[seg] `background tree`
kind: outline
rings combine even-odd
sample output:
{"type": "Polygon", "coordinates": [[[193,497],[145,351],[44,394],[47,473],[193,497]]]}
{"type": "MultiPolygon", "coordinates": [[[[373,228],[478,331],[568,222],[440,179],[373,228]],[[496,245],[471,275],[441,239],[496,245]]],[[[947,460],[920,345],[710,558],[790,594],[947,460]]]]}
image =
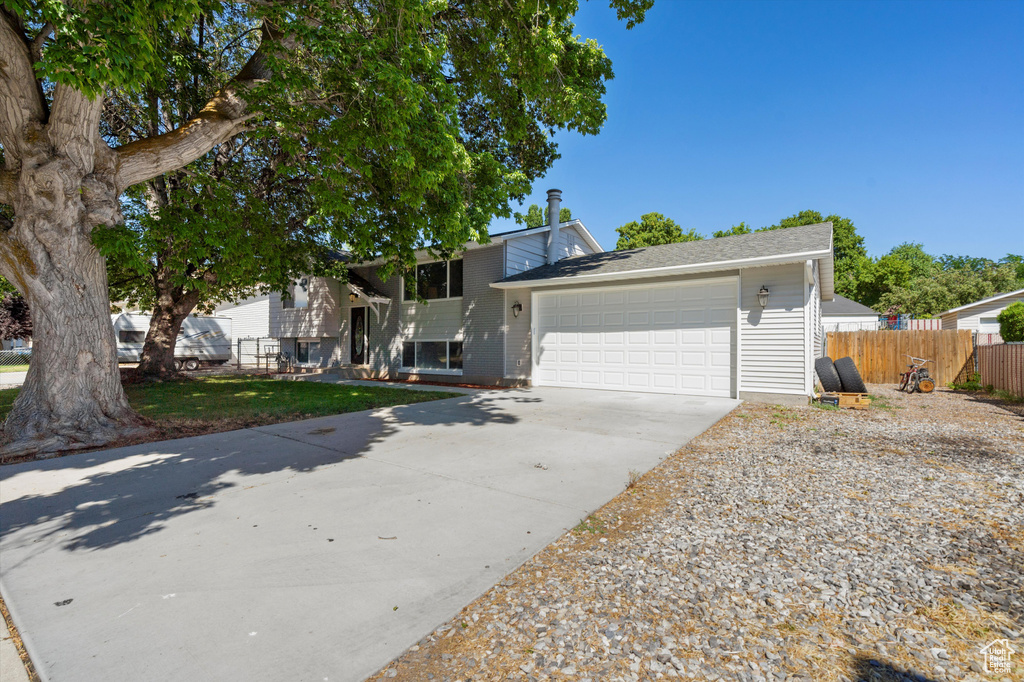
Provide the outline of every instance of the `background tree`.
{"type": "MultiPolygon", "coordinates": [[[[548,224],[548,220],[546,214],[546,210],[535,204],[531,204],[526,214],[516,214],[517,221],[523,223],[530,229],[540,227],[548,224]]],[[[566,207],[560,207],[559,214],[559,222],[567,222],[572,220],[571,210],[566,207]]]]}
{"type": "MultiPolygon", "coordinates": [[[[0,139],[4,154],[0,185],[0,269],[33,308],[35,361],[4,425],[5,454],[103,445],[141,426],[121,388],[111,327],[105,262],[92,241],[93,229],[122,222],[118,197],[129,188],[188,165],[242,133],[277,140],[293,172],[306,172],[316,211],[311,220],[348,244],[359,257],[382,257],[391,268],[411,266],[417,248],[431,244],[439,255],[451,254],[469,238],[485,238],[486,226],[494,215],[510,216],[509,201],[521,201],[558,155],[550,131],[563,128],[596,135],[605,119],[605,81],[612,77],[610,61],[596,43],[576,37],[571,19],[576,2],[478,2],[457,4],[343,3],[327,0],[226,4],[213,0],[140,0],[130,3],[72,3],[6,0],[0,9],[0,139]],[[150,130],[127,142],[104,138],[100,123],[106,106],[120,96],[134,96],[167,70],[175,55],[163,49],[166,35],[199,37],[211,22],[245,28],[230,39],[244,46],[246,59],[232,77],[220,79],[213,65],[229,47],[227,43],[209,47],[202,60],[174,65],[192,77],[178,79],[212,95],[198,113],[165,106],[150,130]]],[[[651,0],[611,0],[629,28],[642,19],[651,0]]]]}
{"type": "Polygon", "coordinates": [[[805,210],[781,220],[777,224],[761,228],[757,231],[779,229],[828,222],[833,222],[833,233],[835,284],[835,291],[843,296],[863,302],[860,298],[859,283],[864,271],[868,266],[868,259],[863,237],[858,234],[852,220],[833,214],[825,216],[815,210],[805,210]]]}
{"type": "MultiPolygon", "coordinates": [[[[143,376],[165,376],[174,372],[174,350],[181,324],[196,308],[209,313],[216,304],[274,290],[283,290],[300,274],[324,274],[334,263],[329,236],[310,218],[316,209],[308,188],[312,178],[273,137],[242,133],[183,169],[172,170],[129,189],[122,202],[123,224],[95,229],[93,239],[107,260],[111,298],[152,313],[137,372],[143,376]]],[[[157,133],[156,124],[164,116],[176,115],[186,120],[195,117],[212,95],[183,64],[208,64],[208,82],[215,83],[230,77],[245,61],[244,41],[232,40],[246,29],[237,15],[229,15],[221,22],[201,22],[191,33],[163,35],[163,51],[169,55],[166,71],[156,73],[143,91],[111,97],[100,124],[108,139],[124,143],[141,136],[157,133]],[[212,48],[221,51],[216,59],[209,59],[212,48]]]]}
{"type": "Polygon", "coordinates": [[[653,212],[642,215],[640,222],[632,221],[619,227],[616,231],[619,235],[616,246],[616,250],[630,249],[682,242],[702,240],[704,237],[692,229],[684,233],[679,225],[672,220],[659,213],[653,212]]]}
{"type": "Polygon", "coordinates": [[[749,234],[753,232],[743,221],[739,224],[733,226],[727,230],[713,231],[713,237],[716,238],[739,235],[749,234]]]}

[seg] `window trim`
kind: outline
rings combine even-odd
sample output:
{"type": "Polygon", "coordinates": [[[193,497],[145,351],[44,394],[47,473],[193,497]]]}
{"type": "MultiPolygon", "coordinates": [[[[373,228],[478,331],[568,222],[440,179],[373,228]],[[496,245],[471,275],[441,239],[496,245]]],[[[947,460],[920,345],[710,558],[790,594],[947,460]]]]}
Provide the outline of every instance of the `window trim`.
{"type": "MultiPolygon", "coordinates": [[[[463,353],[464,351],[464,339],[437,338],[418,338],[414,339],[402,339],[401,365],[399,371],[408,374],[433,374],[442,375],[459,376],[463,374],[463,368],[454,369],[449,367],[440,369],[409,367],[404,364],[404,344],[409,343],[417,344],[422,343],[439,343],[443,342],[447,344],[446,364],[450,366],[451,352],[450,344],[455,343],[463,344],[463,353]]],[[[414,352],[414,363],[416,362],[418,354],[418,348],[414,352]]]]}
{"type": "MultiPolygon", "coordinates": [[[[425,261],[417,263],[414,273],[418,278],[418,268],[422,265],[428,265],[436,263],[445,263],[446,267],[446,279],[445,286],[446,294],[450,294],[451,290],[451,268],[450,264],[455,261],[463,261],[463,289],[464,291],[465,269],[464,257],[460,257],[444,261],[425,261]]],[[[402,303],[421,303],[417,300],[408,298],[407,286],[408,276],[402,275],[401,279],[402,303]]],[[[463,295],[455,296],[448,295],[442,298],[425,299],[428,301],[443,301],[462,300],[464,293],[463,295]]],[[[414,278],[412,283],[416,284],[416,278],[414,278]]]]}

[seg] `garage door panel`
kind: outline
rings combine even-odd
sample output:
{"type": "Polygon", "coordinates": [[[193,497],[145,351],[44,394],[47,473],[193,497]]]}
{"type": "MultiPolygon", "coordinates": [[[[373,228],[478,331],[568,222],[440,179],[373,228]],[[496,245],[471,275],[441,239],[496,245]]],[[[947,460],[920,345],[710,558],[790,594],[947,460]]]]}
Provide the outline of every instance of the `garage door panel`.
{"type": "Polygon", "coordinates": [[[538,384],[655,392],[731,396],[736,317],[736,285],[732,282],[706,284],[684,284],[669,286],[607,288],[571,294],[563,293],[537,294],[537,337],[540,348],[535,376],[538,384]],[[546,345],[558,350],[554,354],[546,345]]]}
{"type": "Polygon", "coordinates": [[[603,314],[603,324],[606,326],[620,326],[624,324],[625,316],[623,312],[607,312],[603,314]]]}

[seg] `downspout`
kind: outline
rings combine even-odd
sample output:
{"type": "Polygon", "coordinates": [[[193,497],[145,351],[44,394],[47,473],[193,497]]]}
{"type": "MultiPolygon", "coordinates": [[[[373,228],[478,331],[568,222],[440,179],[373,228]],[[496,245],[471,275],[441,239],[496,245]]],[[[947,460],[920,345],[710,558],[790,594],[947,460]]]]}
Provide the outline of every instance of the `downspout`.
{"type": "Polygon", "coordinates": [[[561,190],[555,189],[551,189],[547,191],[548,201],[548,215],[549,231],[547,247],[547,263],[552,264],[559,260],[560,243],[559,236],[561,190]]]}

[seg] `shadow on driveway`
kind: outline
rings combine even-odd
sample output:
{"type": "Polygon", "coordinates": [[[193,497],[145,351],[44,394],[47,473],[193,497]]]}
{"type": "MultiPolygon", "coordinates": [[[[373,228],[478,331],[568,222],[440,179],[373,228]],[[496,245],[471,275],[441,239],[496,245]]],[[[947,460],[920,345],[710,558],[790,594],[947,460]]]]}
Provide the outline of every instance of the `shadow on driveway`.
{"type": "MultiPolygon", "coordinates": [[[[467,397],[442,401],[453,405],[439,410],[430,403],[315,419],[82,454],[0,468],[0,479],[10,491],[12,481],[25,471],[48,472],[71,469],[98,469],[68,485],[61,485],[70,477],[60,476],[56,490],[3,500],[0,536],[8,536],[29,527],[47,524],[47,530],[33,540],[62,537],[61,546],[70,551],[109,548],[160,531],[171,518],[211,508],[220,492],[245,485],[247,477],[286,471],[305,473],[363,456],[372,446],[389,438],[403,425],[449,426],[460,425],[512,424],[519,420],[485,397],[467,397]]],[[[511,399],[518,402],[538,400],[517,395],[511,399]]]]}

